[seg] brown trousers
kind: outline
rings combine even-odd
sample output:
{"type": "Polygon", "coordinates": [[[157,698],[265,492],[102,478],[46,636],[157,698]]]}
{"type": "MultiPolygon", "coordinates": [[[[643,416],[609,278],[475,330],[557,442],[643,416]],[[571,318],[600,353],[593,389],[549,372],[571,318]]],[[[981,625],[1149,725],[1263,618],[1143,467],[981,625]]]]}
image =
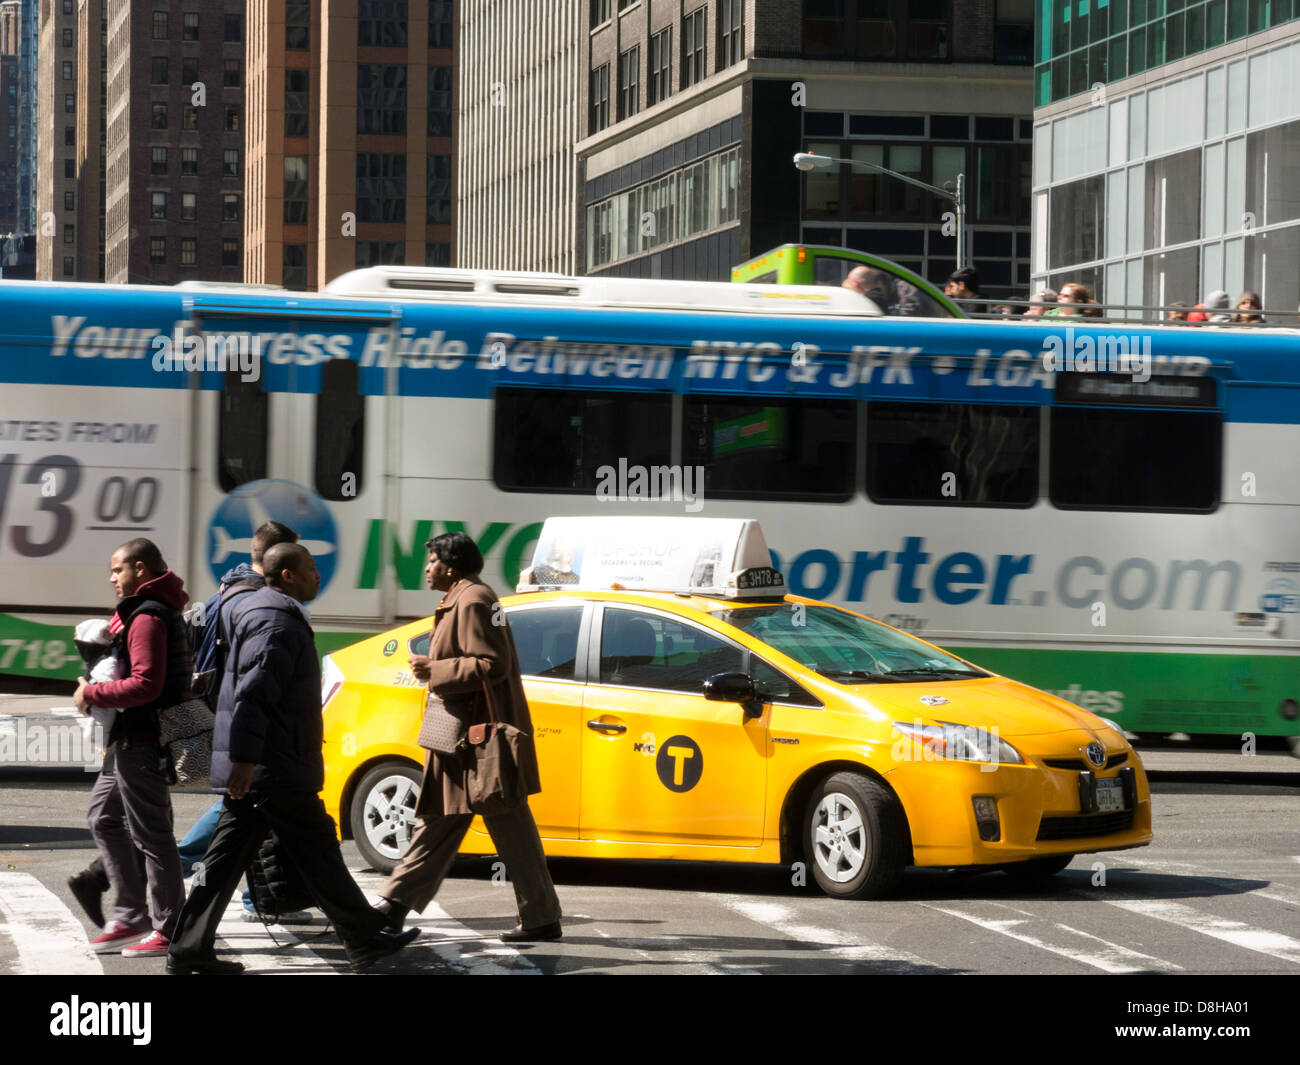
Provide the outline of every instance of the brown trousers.
{"type": "MultiPolygon", "coordinates": [[[[561,916],[560,904],[547,867],[538,831],[527,803],[515,810],[484,817],[485,824],[502,860],[516,896],[519,922],[525,929],[534,929],[558,921],[561,916]]],[[[379,894],[391,902],[421,912],[435,896],[455,857],[473,819],[473,814],[421,817],[409,850],[379,894]]]]}

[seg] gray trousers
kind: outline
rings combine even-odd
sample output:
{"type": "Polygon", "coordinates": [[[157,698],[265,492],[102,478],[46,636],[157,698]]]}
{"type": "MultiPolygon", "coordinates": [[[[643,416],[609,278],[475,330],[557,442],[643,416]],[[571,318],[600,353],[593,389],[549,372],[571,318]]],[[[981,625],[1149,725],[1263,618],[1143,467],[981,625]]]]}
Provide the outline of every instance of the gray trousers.
{"type": "MultiPolygon", "coordinates": [[[[515,891],[519,921],[525,929],[533,929],[558,921],[561,916],[560,904],[550,877],[537,828],[527,803],[517,809],[503,814],[484,817],[485,825],[506,867],[506,873],[515,891]]],[[[434,897],[447,873],[472,822],[474,815],[444,815],[420,819],[409,850],[379,893],[389,901],[421,912],[434,897]]]]}
{"type": "Polygon", "coordinates": [[[87,820],[110,881],[116,892],[112,919],[133,928],[145,928],[150,923],[146,887],[154,902],[153,929],[171,939],[184,898],[184,886],[173,828],[173,814],[165,768],[159,765],[166,751],[157,745],[134,745],[128,748],[115,747],[112,766],[100,772],[92,791],[87,820]]]}

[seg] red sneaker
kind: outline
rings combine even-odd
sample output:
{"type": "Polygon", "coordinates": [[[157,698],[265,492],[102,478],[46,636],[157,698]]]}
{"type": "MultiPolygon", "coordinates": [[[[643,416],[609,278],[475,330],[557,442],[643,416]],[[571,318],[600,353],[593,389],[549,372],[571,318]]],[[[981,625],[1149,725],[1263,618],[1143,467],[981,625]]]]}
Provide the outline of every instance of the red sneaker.
{"type": "Polygon", "coordinates": [[[123,957],[142,957],[165,956],[170,948],[170,941],[158,931],[153,931],[149,936],[133,946],[129,946],[122,950],[123,957]]]}
{"type": "Polygon", "coordinates": [[[91,942],[92,949],[98,953],[111,953],[120,950],[127,944],[141,939],[150,930],[146,928],[131,928],[119,922],[114,922],[108,929],[91,942]]]}

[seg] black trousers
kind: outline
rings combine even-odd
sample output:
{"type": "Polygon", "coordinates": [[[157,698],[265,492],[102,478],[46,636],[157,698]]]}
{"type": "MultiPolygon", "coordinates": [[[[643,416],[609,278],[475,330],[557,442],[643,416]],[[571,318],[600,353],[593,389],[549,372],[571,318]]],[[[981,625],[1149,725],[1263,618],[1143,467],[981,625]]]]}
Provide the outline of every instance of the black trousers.
{"type": "Polygon", "coordinates": [[[212,842],[200,865],[196,865],[190,892],[184,904],[172,940],[170,955],[180,960],[211,956],[218,926],[232,894],[268,832],[273,831],[280,846],[302,876],[313,899],[336,926],[345,945],[350,948],[364,942],[384,926],[386,918],[369,904],[344,864],[333,821],[316,793],[295,792],[258,796],[250,795],[240,800],[225,799],[212,842]]]}

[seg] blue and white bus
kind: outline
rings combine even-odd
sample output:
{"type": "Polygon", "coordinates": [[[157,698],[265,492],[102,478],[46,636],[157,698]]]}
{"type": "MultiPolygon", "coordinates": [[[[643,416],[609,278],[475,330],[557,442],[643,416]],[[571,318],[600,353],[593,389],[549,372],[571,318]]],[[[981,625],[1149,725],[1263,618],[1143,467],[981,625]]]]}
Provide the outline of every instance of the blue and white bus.
{"type": "Polygon", "coordinates": [[[323,652],[429,611],[422,544],[433,533],[464,529],[483,546],[491,584],[512,588],[548,515],[689,513],[759,518],[791,590],[859,609],[1143,732],[1300,734],[1300,335],[1293,331],[1100,326],[1062,318],[1037,324],[888,318],[861,296],[841,290],[379,268],[345,276],[321,294],[230,288],[0,283],[0,673],[73,678],[72,624],[108,608],[107,558],[121,542],[140,534],[156,541],[195,597],[209,595],[223,571],[247,556],[251,532],[269,516],[295,527],[316,556],[325,583],[312,609],[323,652]]]}

